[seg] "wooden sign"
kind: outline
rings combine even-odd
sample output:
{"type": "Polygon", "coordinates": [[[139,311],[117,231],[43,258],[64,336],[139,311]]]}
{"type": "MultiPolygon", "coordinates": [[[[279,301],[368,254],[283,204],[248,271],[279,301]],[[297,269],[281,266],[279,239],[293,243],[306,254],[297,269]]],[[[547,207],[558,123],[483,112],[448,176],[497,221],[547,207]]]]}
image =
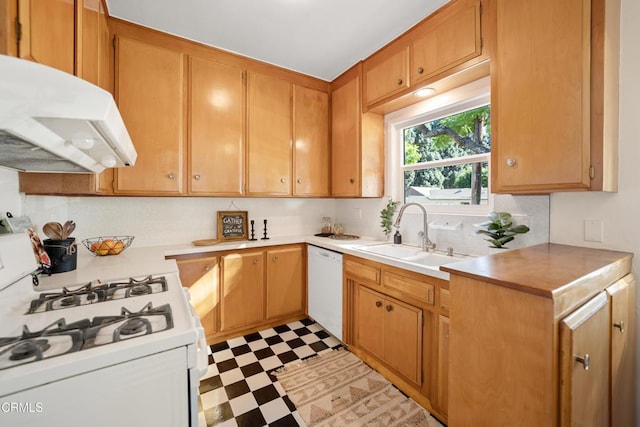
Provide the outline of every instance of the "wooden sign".
{"type": "Polygon", "coordinates": [[[217,223],[217,233],[218,239],[222,241],[241,240],[246,240],[248,237],[248,229],[247,220],[248,216],[247,211],[218,211],[217,214],[218,218],[217,223]]]}

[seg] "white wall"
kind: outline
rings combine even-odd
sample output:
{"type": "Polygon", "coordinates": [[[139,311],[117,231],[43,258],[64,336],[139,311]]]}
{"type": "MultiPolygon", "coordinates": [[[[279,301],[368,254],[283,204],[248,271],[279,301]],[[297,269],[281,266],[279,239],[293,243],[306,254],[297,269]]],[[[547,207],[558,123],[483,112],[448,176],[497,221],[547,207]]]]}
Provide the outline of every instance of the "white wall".
{"type": "Polygon", "coordinates": [[[5,169],[0,167],[0,218],[5,216],[6,212],[10,212],[15,216],[19,216],[21,213],[21,196],[18,190],[18,173],[12,170],[5,169]]]}
{"type": "MultiPolygon", "coordinates": [[[[640,50],[637,45],[640,37],[640,3],[636,0],[623,0],[621,15],[621,60],[620,83],[619,164],[619,191],[613,194],[601,193],[559,193],[552,195],[550,206],[550,238],[552,242],[627,251],[635,253],[634,270],[638,274],[640,264],[640,182],[639,175],[640,149],[640,128],[638,122],[640,111],[640,50]],[[584,220],[601,220],[603,225],[603,238],[601,243],[584,241],[584,220]]],[[[640,386],[640,370],[639,368],[636,384],[640,386]]],[[[637,302],[636,312],[640,314],[640,302],[637,302]]],[[[640,392],[636,407],[640,409],[640,392]]],[[[638,360],[640,365],[640,339],[639,342],[638,360]]]]}

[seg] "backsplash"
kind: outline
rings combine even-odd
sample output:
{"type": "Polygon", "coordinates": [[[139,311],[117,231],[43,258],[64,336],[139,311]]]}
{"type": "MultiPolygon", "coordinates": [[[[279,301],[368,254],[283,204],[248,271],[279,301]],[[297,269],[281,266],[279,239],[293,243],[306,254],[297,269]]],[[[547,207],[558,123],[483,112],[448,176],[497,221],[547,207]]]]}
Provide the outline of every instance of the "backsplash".
{"type": "MultiPolygon", "coordinates": [[[[485,255],[490,252],[489,245],[481,235],[476,234],[478,228],[473,225],[487,221],[486,215],[473,215],[430,213],[427,207],[429,227],[429,239],[436,244],[438,249],[446,250],[450,246],[457,253],[479,255],[485,255]]],[[[516,223],[530,226],[530,232],[517,236],[515,240],[507,244],[507,248],[516,248],[549,242],[549,196],[524,196],[494,195],[494,211],[506,211],[512,213],[516,223]]],[[[346,233],[358,234],[385,240],[380,224],[379,214],[387,202],[387,198],[381,199],[357,199],[341,200],[337,202],[336,215],[343,222],[346,233]]],[[[422,230],[423,224],[422,214],[418,209],[408,208],[403,216],[400,228],[404,244],[420,245],[418,234],[422,230]]]]}
{"type": "MultiPolygon", "coordinates": [[[[385,240],[381,227],[379,215],[388,198],[373,199],[232,198],[114,197],[82,197],[26,196],[18,192],[17,172],[0,170],[1,212],[11,211],[15,215],[29,215],[41,233],[42,225],[50,221],[63,222],[70,218],[78,224],[74,234],[77,239],[106,235],[135,235],[135,246],[147,246],[188,243],[195,240],[215,237],[217,233],[216,212],[236,209],[248,211],[249,219],[255,219],[256,238],[262,237],[263,219],[268,219],[268,235],[272,237],[320,233],[322,216],[330,216],[333,222],[343,224],[345,233],[385,240]]],[[[494,210],[512,212],[517,223],[528,225],[531,230],[506,246],[513,248],[549,242],[549,197],[496,195],[494,201],[494,210]]],[[[485,215],[436,214],[428,213],[429,223],[459,225],[455,230],[429,228],[429,237],[442,250],[452,246],[457,253],[483,255],[489,253],[488,243],[478,234],[476,224],[487,220],[485,215]]],[[[420,243],[417,234],[422,228],[422,214],[417,210],[407,209],[400,228],[404,243],[416,245],[420,243]]]]}
{"type": "Polygon", "coordinates": [[[49,221],[63,222],[72,218],[77,224],[75,235],[77,239],[106,235],[135,235],[135,246],[149,246],[173,244],[184,244],[196,240],[217,237],[217,211],[241,210],[248,211],[249,220],[255,220],[255,233],[257,238],[262,237],[264,219],[268,220],[267,228],[269,237],[319,233],[322,216],[335,216],[335,201],[331,199],[206,198],[138,197],[75,197],[25,196],[23,214],[28,215],[41,232],[42,225],[49,221]]]}

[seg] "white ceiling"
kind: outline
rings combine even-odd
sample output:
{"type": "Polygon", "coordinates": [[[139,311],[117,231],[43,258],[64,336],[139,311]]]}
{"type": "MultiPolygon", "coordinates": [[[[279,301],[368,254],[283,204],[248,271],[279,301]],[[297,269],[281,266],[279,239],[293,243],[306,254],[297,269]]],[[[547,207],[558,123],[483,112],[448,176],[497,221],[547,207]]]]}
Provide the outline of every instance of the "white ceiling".
{"type": "Polygon", "coordinates": [[[423,19],[449,0],[181,0],[107,0],[110,15],[115,17],[213,46],[329,81],[336,77],[360,60],[365,58],[423,19]]]}

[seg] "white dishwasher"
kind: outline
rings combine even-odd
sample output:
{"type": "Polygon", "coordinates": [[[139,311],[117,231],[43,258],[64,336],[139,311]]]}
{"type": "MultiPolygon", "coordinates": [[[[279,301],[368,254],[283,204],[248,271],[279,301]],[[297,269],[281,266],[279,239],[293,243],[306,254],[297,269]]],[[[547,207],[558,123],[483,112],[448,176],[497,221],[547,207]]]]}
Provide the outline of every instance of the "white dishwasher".
{"type": "Polygon", "coordinates": [[[312,318],[338,339],[342,340],[342,254],[315,246],[309,244],[308,249],[308,314],[312,318]]]}

